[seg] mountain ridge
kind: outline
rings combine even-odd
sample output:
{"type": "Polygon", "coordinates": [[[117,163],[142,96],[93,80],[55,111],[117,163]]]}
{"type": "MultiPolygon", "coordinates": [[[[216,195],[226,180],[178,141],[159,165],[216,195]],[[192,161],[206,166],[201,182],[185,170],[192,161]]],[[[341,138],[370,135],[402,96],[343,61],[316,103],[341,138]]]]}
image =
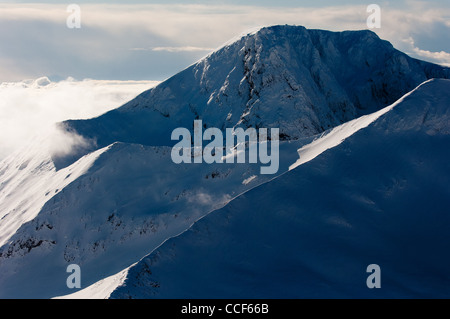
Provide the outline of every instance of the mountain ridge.
{"type": "MultiPolygon", "coordinates": [[[[370,298],[397,298],[445,296],[444,284],[440,283],[438,292],[427,290],[420,291],[418,287],[403,283],[382,293],[370,292],[365,286],[365,267],[374,259],[364,259],[369,263],[365,266],[359,259],[358,264],[360,268],[356,278],[361,281],[359,288],[351,288],[358,284],[351,281],[355,274],[345,275],[346,282],[333,277],[333,267],[326,268],[326,272],[319,266],[308,266],[306,270],[302,265],[297,265],[298,272],[294,272],[295,267],[285,264],[291,274],[295,273],[298,278],[293,282],[283,282],[290,293],[284,292],[281,296],[279,290],[269,291],[263,283],[268,280],[257,276],[266,274],[274,281],[282,281],[282,275],[272,274],[263,271],[260,266],[255,266],[258,275],[249,275],[253,272],[247,262],[256,250],[261,258],[264,254],[257,247],[262,241],[272,249],[284,251],[286,242],[278,245],[262,239],[256,240],[255,236],[270,232],[272,241],[278,235],[287,240],[286,228],[281,233],[269,228],[278,223],[266,221],[275,218],[295,217],[295,224],[302,220],[301,216],[296,217],[295,208],[310,216],[304,221],[309,227],[331,225],[332,232],[341,231],[340,236],[349,237],[345,230],[364,227],[358,232],[361,237],[365,232],[381,241],[384,231],[391,232],[390,237],[395,236],[395,228],[406,237],[400,241],[398,237],[388,244],[398,249],[395,254],[402,255],[402,242],[409,240],[418,243],[422,237],[415,238],[409,231],[411,227],[417,227],[411,224],[403,230],[397,219],[394,225],[385,224],[388,230],[383,230],[384,224],[378,221],[377,229],[370,229],[370,222],[376,218],[373,214],[379,215],[381,219],[398,218],[382,212],[387,209],[390,214],[402,216],[408,212],[396,208],[397,202],[394,193],[399,192],[407,185],[403,180],[412,171],[412,176],[421,175],[419,181],[429,173],[416,170],[417,163],[426,169],[424,159],[431,160],[441,168],[450,169],[445,163],[445,156],[431,154],[423,156],[421,152],[426,148],[430,150],[437,149],[436,145],[445,145],[448,141],[450,122],[450,110],[446,104],[450,99],[449,93],[450,80],[429,80],[407,94],[394,104],[375,114],[368,120],[366,115],[349,123],[341,124],[341,130],[350,130],[343,141],[341,136],[331,136],[336,141],[334,146],[326,150],[321,149],[317,160],[311,159],[270,180],[244,192],[231,200],[222,208],[215,210],[201,218],[180,234],[168,239],[151,253],[126,269],[89,287],[74,294],[61,297],[66,298],[113,298],[228,298],[232,295],[238,298],[308,298],[315,296],[322,298],[352,298],[364,296],[370,298]],[[389,168],[387,172],[395,172],[392,176],[381,171],[368,172],[372,166],[360,165],[357,173],[353,172],[352,164],[346,164],[346,160],[337,160],[338,166],[332,159],[335,153],[344,158],[362,158],[369,154],[379,156],[369,160],[373,163],[377,163],[377,158],[384,158],[376,164],[389,168]],[[306,211],[301,207],[312,198],[318,202],[330,201],[314,193],[306,191],[313,184],[328,189],[331,194],[337,192],[342,195],[334,196],[326,211],[318,209],[306,211]],[[362,191],[358,187],[357,176],[380,176],[384,179],[381,190],[373,190],[382,195],[383,205],[372,198],[370,183],[365,181],[362,191]],[[334,166],[340,170],[345,169],[342,178],[343,182],[336,179],[331,183],[315,183],[313,179],[292,172],[300,169],[316,179],[333,174],[334,166]],[[230,269],[239,269],[246,265],[247,270],[240,270],[244,273],[248,273],[250,278],[257,277],[253,283],[242,277],[232,283],[228,279],[234,276],[230,269]],[[343,210],[344,204],[339,204],[337,211],[334,202],[338,203],[343,200],[351,202],[359,208],[350,214],[353,223],[349,222],[349,214],[343,210]],[[414,156],[397,156],[410,147],[409,142],[416,139],[420,142],[416,148],[411,149],[414,156]],[[268,196],[273,197],[272,192],[279,194],[288,194],[282,200],[264,201],[268,196]],[[408,167],[398,176],[396,165],[404,165],[408,167]],[[366,151],[353,153],[356,147],[350,147],[349,143],[366,149],[366,151]],[[241,241],[246,243],[245,249],[230,249],[231,246],[239,246],[241,241]],[[314,280],[306,280],[300,272],[305,270],[308,276],[313,276],[314,280]],[[370,215],[368,220],[356,215],[360,211],[370,215]],[[247,226],[237,225],[235,219],[246,220],[247,226]],[[359,126],[358,121],[363,123],[355,133],[349,126],[359,126]],[[281,206],[285,207],[276,209],[276,214],[271,213],[271,206],[281,206]],[[278,191],[272,184],[282,184],[283,191],[278,191]],[[232,252],[236,250],[241,251],[238,259],[232,252]],[[393,156],[395,164],[390,166],[389,158],[393,156]],[[375,150],[367,151],[372,144],[376,144],[375,150]],[[342,184],[345,189],[342,193],[337,184],[342,184]],[[292,293],[294,285],[298,284],[296,294],[292,293]],[[208,260],[217,259],[212,267],[208,260]],[[297,205],[284,204],[295,200],[297,205]],[[332,168],[319,163],[326,161],[332,168]],[[386,147],[382,145],[386,142],[393,144],[386,147]],[[195,261],[203,265],[192,266],[195,261]],[[221,260],[226,266],[218,266],[221,260]],[[348,190],[355,186],[359,190],[348,190]],[[245,235],[247,231],[251,234],[249,238],[245,235]],[[335,282],[340,282],[339,286],[331,284],[335,282]],[[225,274],[222,269],[230,268],[225,274]],[[321,213],[327,216],[323,221],[321,213]],[[222,237],[225,228],[227,235],[222,237]],[[219,268],[218,275],[213,272],[219,268]],[[241,206],[240,202],[249,202],[241,206]],[[318,289],[321,285],[327,289],[318,289]],[[319,217],[312,217],[317,212],[319,217]],[[300,165],[308,165],[302,169],[300,165]],[[225,282],[219,278],[227,278],[225,282]],[[294,173],[296,178],[290,178],[294,173]],[[298,192],[299,186],[303,191],[298,192]],[[256,283],[258,288],[253,290],[256,283]],[[367,172],[362,175],[361,170],[367,172]],[[252,233],[251,229],[258,229],[252,233]],[[206,254],[205,247],[209,247],[206,254]],[[425,113],[427,118],[423,121],[425,113]],[[389,157],[391,151],[394,155],[389,157]],[[323,275],[317,276],[321,271],[323,275]],[[329,213],[330,208],[334,213],[329,213]],[[238,229],[236,235],[234,229],[238,229]],[[195,259],[192,255],[198,255],[195,259]],[[395,143],[390,142],[391,138],[395,143]]],[[[426,234],[431,238],[447,238],[438,247],[443,248],[450,239],[445,231],[445,225],[450,224],[450,219],[445,214],[445,205],[440,205],[441,209],[436,214],[444,218],[437,222],[440,226],[433,225],[433,220],[422,221],[426,226],[440,229],[436,234],[426,234]]],[[[383,257],[384,243],[381,247],[374,240],[358,238],[353,243],[366,243],[377,253],[372,256],[383,257]]],[[[429,179],[426,183],[444,191],[448,174],[444,174],[438,179],[429,179]]],[[[292,238],[302,238],[301,232],[291,227],[293,220],[283,222],[292,238]]],[[[325,255],[327,259],[337,258],[340,264],[345,257],[338,257],[340,252],[345,256],[349,254],[337,248],[332,258],[325,255]]],[[[440,274],[428,273],[428,277],[436,276],[440,281],[445,272],[445,266],[441,266],[440,274]]],[[[396,277],[402,277],[402,273],[397,273],[399,265],[395,265],[397,269],[389,274],[389,281],[396,277]]],[[[319,137],[314,141],[329,139],[332,131],[319,137]]],[[[441,204],[446,195],[434,195],[433,199],[439,199],[441,204]]],[[[316,253],[312,259],[323,258],[324,254],[316,253]]],[[[325,237],[327,231],[318,230],[319,235],[325,237]]],[[[437,251],[429,247],[427,249],[435,255],[437,251]]],[[[414,212],[425,218],[419,209],[414,212]]],[[[330,241],[343,242],[339,237],[330,241]]],[[[440,153],[449,154],[442,147],[440,153]]],[[[414,202],[422,201],[419,195],[414,202]]],[[[307,232],[312,236],[315,231],[311,230],[307,232]]],[[[402,195],[403,201],[410,195],[402,195]]],[[[392,256],[392,248],[386,248],[392,256]]],[[[414,184],[410,191],[416,192],[414,184]]],[[[301,264],[309,263],[304,259],[301,264]]],[[[327,254],[333,251],[327,248],[327,254]]],[[[390,261],[384,259],[384,265],[390,261]]],[[[351,269],[357,271],[354,264],[351,269]]],[[[420,273],[419,277],[424,277],[424,273],[420,273]]],[[[273,268],[276,263],[270,263],[273,268]]],[[[424,271],[419,268],[414,271],[424,271]]],[[[414,203],[407,206],[414,207],[414,203]]],[[[346,242],[347,246],[353,242],[346,242]]],[[[354,253],[355,259],[359,258],[354,253]]],[[[450,260],[445,261],[450,265],[450,260]]],[[[315,247],[311,241],[311,247],[315,247]]]]}
{"type": "Polygon", "coordinates": [[[446,161],[449,151],[444,147],[449,141],[450,111],[448,107],[450,80],[432,81],[425,83],[364,130],[356,133],[337,147],[325,152],[318,160],[313,160],[247,192],[224,207],[206,216],[181,235],[170,239],[152,253],[131,267],[120,285],[105,298],[119,298],[254,298],[447,298],[450,294],[447,270],[450,260],[446,254],[450,238],[447,231],[450,219],[445,207],[450,203],[448,186],[450,167],[446,161]],[[365,285],[367,276],[366,267],[373,263],[380,264],[382,271],[382,289],[368,289],[365,285]],[[396,127],[399,118],[405,119],[405,115],[411,125],[396,127]],[[428,109],[422,105],[430,101],[429,96],[435,97],[428,109]],[[430,115],[428,121],[422,122],[422,112],[430,115]],[[438,171],[430,172],[429,167],[438,167],[438,171]],[[432,129],[443,125],[447,130],[432,129]],[[409,146],[412,141],[416,142],[415,149],[409,146]],[[422,189],[427,189],[427,193],[421,197],[422,189]],[[370,164],[361,165],[363,158],[370,164]],[[357,176],[365,176],[362,182],[357,176]]]}
{"type": "Polygon", "coordinates": [[[64,122],[66,128],[95,142],[94,146],[77,155],[83,154],[93,149],[118,141],[148,145],[174,146],[169,133],[178,126],[191,129],[194,119],[202,119],[205,127],[216,127],[222,130],[229,127],[280,128],[280,139],[292,140],[317,134],[362,115],[371,113],[394,102],[402,96],[430,78],[450,78],[450,69],[445,67],[414,59],[395,49],[389,42],[379,39],[376,34],[369,30],[335,32],[319,30],[309,30],[303,27],[291,26],[274,26],[262,28],[220,48],[206,57],[115,110],[90,120],[64,122]]]}

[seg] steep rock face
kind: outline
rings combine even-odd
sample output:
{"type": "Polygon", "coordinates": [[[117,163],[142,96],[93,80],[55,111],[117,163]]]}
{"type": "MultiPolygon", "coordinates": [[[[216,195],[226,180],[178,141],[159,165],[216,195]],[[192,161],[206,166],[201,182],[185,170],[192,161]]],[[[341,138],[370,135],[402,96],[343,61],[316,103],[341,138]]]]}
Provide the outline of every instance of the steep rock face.
{"type": "Polygon", "coordinates": [[[72,130],[96,142],[96,147],[106,146],[116,141],[149,145],[173,145],[169,135],[176,126],[192,129],[193,119],[202,119],[204,127],[217,127],[223,129],[229,127],[279,127],[281,139],[296,139],[317,134],[361,115],[370,113],[392,103],[427,79],[433,78],[449,78],[450,72],[447,68],[414,59],[393,48],[389,42],[380,39],[372,31],[356,31],[334,32],[307,29],[293,26],[274,26],[261,29],[219,49],[156,87],[145,92],[123,106],[95,119],[83,121],[70,121],[65,124],[72,130]]]}

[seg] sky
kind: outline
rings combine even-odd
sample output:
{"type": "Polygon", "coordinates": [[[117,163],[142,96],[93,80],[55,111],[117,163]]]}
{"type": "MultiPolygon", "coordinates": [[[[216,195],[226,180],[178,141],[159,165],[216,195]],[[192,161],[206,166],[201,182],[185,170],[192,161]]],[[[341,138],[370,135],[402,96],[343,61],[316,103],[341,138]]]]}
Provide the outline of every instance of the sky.
{"type": "Polygon", "coordinates": [[[398,49],[414,57],[450,66],[450,0],[418,1],[405,0],[370,2],[352,0],[342,1],[319,0],[309,1],[230,0],[186,1],[180,0],[158,1],[120,1],[112,0],[96,1],[74,0],[70,2],[52,1],[0,1],[0,159],[24,143],[27,137],[39,132],[52,123],[70,118],[87,118],[117,107],[144,90],[184,69],[231,39],[257,27],[278,24],[302,25],[308,28],[325,29],[336,31],[367,29],[368,5],[375,2],[381,9],[381,27],[373,29],[380,37],[389,41],[398,49]],[[68,28],[67,21],[73,13],[67,11],[69,3],[80,7],[80,28],[68,28]]]}
{"type": "MultiPolygon", "coordinates": [[[[367,29],[366,19],[370,15],[366,11],[369,2],[350,0],[340,2],[325,0],[303,1],[256,1],[252,0],[240,1],[184,1],[180,0],[164,1],[73,1],[80,6],[81,28],[68,29],[66,22],[70,14],[65,10],[71,2],[51,1],[0,1],[0,82],[21,80],[46,76],[53,80],[61,80],[71,76],[76,79],[127,80],[164,80],[193,63],[228,40],[250,29],[264,25],[285,24],[302,25],[309,28],[339,30],[367,29]]],[[[377,2],[381,9],[381,28],[373,30],[381,37],[393,43],[395,47],[413,56],[439,63],[450,64],[450,1],[396,1],[377,2]]]]}

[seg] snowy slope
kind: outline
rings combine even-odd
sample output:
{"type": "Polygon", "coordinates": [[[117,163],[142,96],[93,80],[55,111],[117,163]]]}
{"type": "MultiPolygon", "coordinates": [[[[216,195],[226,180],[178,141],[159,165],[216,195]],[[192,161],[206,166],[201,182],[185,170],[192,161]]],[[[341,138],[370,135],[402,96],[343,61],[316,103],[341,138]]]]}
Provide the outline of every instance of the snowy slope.
{"type": "Polygon", "coordinates": [[[70,166],[57,171],[51,157],[51,153],[44,145],[41,140],[34,140],[30,145],[0,162],[0,247],[4,245],[19,228],[25,223],[31,220],[37,216],[44,205],[71,183],[86,173],[92,164],[105,149],[100,149],[85,156],[70,166]]]}
{"type": "MultiPolygon", "coordinates": [[[[223,206],[232,198],[247,190],[275,177],[277,175],[260,175],[260,164],[216,164],[212,165],[192,164],[179,165],[172,162],[169,147],[153,147],[134,144],[115,143],[98,152],[91,154],[65,169],[55,172],[51,170],[48,177],[38,175],[28,183],[34,183],[33,193],[24,193],[13,189],[14,201],[8,202],[11,207],[18,206],[17,210],[26,209],[17,203],[22,200],[27,206],[27,220],[15,220],[17,225],[21,222],[28,222],[8,232],[7,243],[0,251],[0,297],[36,297],[45,298],[70,293],[65,283],[67,265],[74,263],[80,265],[83,271],[83,286],[88,286],[129,266],[153,250],[168,238],[177,235],[191,226],[194,222],[208,213],[223,206]],[[77,171],[78,167],[86,167],[82,174],[77,171]],[[52,198],[48,200],[46,196],[51,193],[52,198]]],[[[286,142],[279,148],[282,155],[279,173],[285,172],[298,156],[295,150],[302,146],[302,141],[286,142]]],[[[6,218],[1,225],[9,228],[6,218]]]]}
{"type": "Polygon", "coordinates": [[[371,31],[332,32],[320,30],[311,30],[295,26],[274,26],[263,28],[244,36],[218,50],[157,86],[143,93],[122,107],[97,118],[84,121],[68,121],[68,125],[79,134],[97,141],[97,146],[82,152],[79,156],[98,147],[103,147],[117,141],[147,145],[173,145],[169,133],[176,127],[192,128],[193,119],[201,118],[206,127],[255,127],[280,128],[281,139],[295,139],[317,134],[362,115],[371,113],[391,104],[426,80],[432,78],[450,78],[450,69],[413,59],[393,48],[389,42],[380,39],[371,31]]]}
{"type": "Polygon", "coordinates": [[[424,84],[368,127],[354,134],[339,145],[287,173],[236,198],[223,208],[208,215],[180,236],[166,241],[161,247],[129,269],[124,283],[109,296],[112,298],[226,298],[399,297],[427,297],[450,298],[450,259],[448,252],[450,245],[450,187],[450,107],[450,80],[432,80],[424,84]],[[381,289],[368,290],[366,267],[371,264],[378,264],[381,268],[381,289]]]}

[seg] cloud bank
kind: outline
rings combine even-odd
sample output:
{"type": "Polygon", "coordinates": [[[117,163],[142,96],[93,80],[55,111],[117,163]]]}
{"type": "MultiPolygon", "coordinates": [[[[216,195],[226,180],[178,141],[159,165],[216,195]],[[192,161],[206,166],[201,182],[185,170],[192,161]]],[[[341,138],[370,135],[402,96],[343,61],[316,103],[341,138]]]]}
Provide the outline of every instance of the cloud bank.
{"type": "Polygon", "coordinates": [[[154,81],[110,81],[88,80],[78,81],[70,78],[59,82],[52,82],[46,77],[42,77],[35,80],[27,80],[19,82],[4,82],[0,84],[0,160],[20,148],[28,144],[30,140],[38,136],[47,135],[49,140],[55,145],[50,146],[53,152],[67,152],[71,147],[66,150],[57,150],[56,146],[70,146],[72,142],[73,146],[85,143],[80,137],[71,137],[66,134],[56,134],[54,123],[70,119],[81,119],[94,117],[119,106],[133,98],[140,93],[159,83],[154,81]]]}
{"type": "MultiPolygon", "coordinates": [[[[206,51],[219,47],[237,34],[265,25],[284,24],[302,25],[308,28],[328,29],[333,31],[367,29],[367,4],[337,5],[322,7],[288,7],[217,4],[80,4],[82,29],[68,29],[66,25],[68,14],[64,4],[0,4],[0,43],[4,44],[0,53],[0,81],[18,81],[24,78],[35,78],[42,74],[64,78],[71,76],[78,78],[117,79],[151,79],[162,80],[176,73],[204,56],[206,51]]],[[[373,29],[380,37],[393,43],[395,47],[415,57],[446,64],[450,53],[450,7],[441,5],[437,2],[411,1],[386,1],[381,4],[381,29],[373,29]]]]}

